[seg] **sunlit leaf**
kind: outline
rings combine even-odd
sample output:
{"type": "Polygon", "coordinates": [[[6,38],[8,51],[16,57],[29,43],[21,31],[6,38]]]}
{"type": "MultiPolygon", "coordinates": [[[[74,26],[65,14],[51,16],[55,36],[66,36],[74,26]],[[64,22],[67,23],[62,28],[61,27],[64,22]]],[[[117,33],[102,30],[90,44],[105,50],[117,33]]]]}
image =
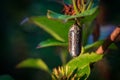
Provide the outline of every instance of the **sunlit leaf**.
{"type": "Polygon", "coordinates": [[[7,75],[1,75],[0,78],[0,80],[14,80],[11,76],[7,75]]]}
{"type": "Polygon", "coordinates": [[[31,22],[37,25],[41,28],[48,32],[50,34],[56,39],[60,41],[64,42],[68,41],[68,33],[69,29],[74,22],[69,22],[65,23],[55,20],[48,19],[48,18],[44,16],[40,16],[38,17],[31,17],[30,20],[31,22]]]}
{"type": "Polygon", "coordinates": [[[83,79],[80,80],[86,80],[90,73],[90,69],[89,65],[87,65],[82,68],[80,68],[77,74],[83,79]]]}
{"type": "Polygon", "coordinates": [[[49,72],[49,68],[48,67],[44,62],[43,60],[39,59],[29,59],[25,60],[20,63],[15,67],[20,68],[35,68],[44,70],[48,72],[49,72]]]}
{"type": "Polygon", "coordinates": [[[99,55],[95,53],[90,53],[92,54],[86,53],[85,54],[81,54],[81,55],[75,58],[69,62],[68,62],[67,66],[69,67],[68,71],[69,69],[68,73],[73,72],[71,71],[77,68],[78,68],[78,73],[77,74],[81,76],[85,75],[86,73],[87,77],[88,77],[90,73],[90,71],[89,64],[93,62],[97,62],[98,60],[102,59],[102,56],[104,55],[99,55]]]}
{"type": "Polygon", "coordinates": [[[89,10],[87,10],[82,13],[81,13],[74,15],[64,15],[57,13],[56,13],[52,11],[48,10],[47,16],[49,17],[47,18],[57,19],[61,20],[65,22],[71,19],[83,17],[89,16],[96,12],[96,11],[98,8],[98,6],[89,10]]]}
{"type": "Polygon", "coordinates": [[[69,44],[67,43],[61,42],[57,40],[53,39],[50,39],[40,42],[38,46],[36,47],[39,48],[40,48],[52,46],[67,46],[69,44]]]}

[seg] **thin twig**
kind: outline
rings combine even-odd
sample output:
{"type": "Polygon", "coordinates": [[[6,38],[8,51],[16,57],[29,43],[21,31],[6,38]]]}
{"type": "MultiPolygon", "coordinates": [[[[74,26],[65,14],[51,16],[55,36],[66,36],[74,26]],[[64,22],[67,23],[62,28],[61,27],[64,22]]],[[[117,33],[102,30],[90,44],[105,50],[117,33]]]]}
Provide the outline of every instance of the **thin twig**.
{"type": "Polygon", "coordinates": [[[104,42],[96,51],[97,54],[103,54],[112,43],[115,42],[120,35],[120,26],[116,27],[109,37],[108,37],[104,42]]]}

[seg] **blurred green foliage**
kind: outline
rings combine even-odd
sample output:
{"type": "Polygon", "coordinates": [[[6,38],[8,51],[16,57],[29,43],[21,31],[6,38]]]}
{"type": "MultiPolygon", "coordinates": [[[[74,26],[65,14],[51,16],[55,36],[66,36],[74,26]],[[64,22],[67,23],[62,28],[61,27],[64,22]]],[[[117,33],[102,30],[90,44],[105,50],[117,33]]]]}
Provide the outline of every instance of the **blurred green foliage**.
{"type": "Polygon", "coordinates": [[[12,78],[12,77],[8,75],[1,75],[0,78],[0,80],[15,80],[13,79],[12,78]]]}

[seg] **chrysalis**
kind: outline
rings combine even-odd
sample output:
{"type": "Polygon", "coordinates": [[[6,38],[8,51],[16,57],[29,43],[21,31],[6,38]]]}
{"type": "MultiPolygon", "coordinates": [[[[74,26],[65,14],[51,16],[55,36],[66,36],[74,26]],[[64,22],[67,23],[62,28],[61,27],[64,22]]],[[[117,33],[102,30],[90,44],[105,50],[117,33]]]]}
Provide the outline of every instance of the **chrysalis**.
{"type": "Polygon", "coordinates": [[[69,41],[69,52],[72,57],[74,57],[78,56],[81,52],[81,48],[82,36],[82,28],[76,23],[74,24],[73,24],[69,31],[68,35],[69,41]]]}

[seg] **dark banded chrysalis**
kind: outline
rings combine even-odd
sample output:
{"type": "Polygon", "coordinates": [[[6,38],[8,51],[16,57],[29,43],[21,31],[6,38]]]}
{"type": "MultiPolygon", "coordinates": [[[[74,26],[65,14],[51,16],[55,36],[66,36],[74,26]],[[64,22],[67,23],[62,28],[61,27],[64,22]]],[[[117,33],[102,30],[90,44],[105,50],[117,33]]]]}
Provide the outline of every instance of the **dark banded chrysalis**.
{"type": "Polygon", "coordinates": [[[74,24],[73,24],[69,31],[68,35],[69,43],[69,52],[72,57],[76,57],[77,56],[81,53],[81,49],[82,37],[82,27],[81,27],[76,23],[74,24]]]}

